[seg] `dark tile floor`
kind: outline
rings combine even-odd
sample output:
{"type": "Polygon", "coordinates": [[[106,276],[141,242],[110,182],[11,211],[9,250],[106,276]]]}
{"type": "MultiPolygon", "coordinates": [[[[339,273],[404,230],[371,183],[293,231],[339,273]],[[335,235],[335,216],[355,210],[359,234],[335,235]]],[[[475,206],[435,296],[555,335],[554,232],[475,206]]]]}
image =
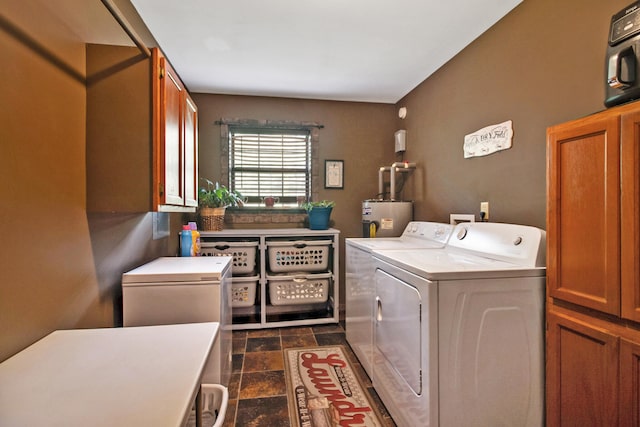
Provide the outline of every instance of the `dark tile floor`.
{"type": "Polygon", "coordinates": [[[284,368],[284,358],[283,349],[321,345],[344,345],[347,355],[362,384],[370,394],[373,404],[377,406],[385,427],[394,427],[395,425],[372,387],[371,382],[359,363],[346,341],[343,327],[339,324],[241,331],[233,331],[233,369],[229,386],[229,404],[224,426],[259,427],[294,427],[290,422],[284,368]]]}

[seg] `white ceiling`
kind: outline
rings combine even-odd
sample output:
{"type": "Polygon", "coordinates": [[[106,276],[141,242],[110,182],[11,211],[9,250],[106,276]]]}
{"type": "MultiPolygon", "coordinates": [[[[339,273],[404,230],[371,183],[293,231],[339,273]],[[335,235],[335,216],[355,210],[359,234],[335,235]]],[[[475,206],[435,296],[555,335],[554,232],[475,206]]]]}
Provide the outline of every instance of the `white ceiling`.
{"type": "Polygon", "coordinates": [[[391,103],[395,103],[521,2],[521,0],[349,0],[226,0],[130,0],[191,92],[391,103]]]}

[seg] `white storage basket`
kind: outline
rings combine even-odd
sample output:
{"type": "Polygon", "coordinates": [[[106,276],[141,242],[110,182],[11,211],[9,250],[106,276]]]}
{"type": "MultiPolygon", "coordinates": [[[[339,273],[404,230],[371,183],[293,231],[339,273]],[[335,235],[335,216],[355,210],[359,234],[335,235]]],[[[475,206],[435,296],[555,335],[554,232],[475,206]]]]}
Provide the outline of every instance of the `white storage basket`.
{"type": "Polygon", "coordinates": [[[332,274],[330,273],[310,274],[301,273],[290,275],[267,275],[271,305],[293,305],[322,303],[327,301],[329,288],[329,284],[332,274]]]}
{"type": "Polygon", "coordinates": [[[258,242],[201,242],[201,256],[233,256],[232,271],[232,275],[253,273],[256,265],[256,253],[258,242]]]}
{"type": "MultiPolygon", "coordinates": [[[[220,427],[223,425],[226,414],[229,396],[227,387],[217,384],[201,384],[202,404],[202,423],[203,427],[220,427]]],[[[195,410],[192,410],[189,418],[187,422],[187,427],[193,427],[196,425],[195,420],[195,410]]]]}
{"type": "Polygon", "coordinates": [[[232,289],[230,295],[232,307],[249,307],[255,305],[256,292],[259,276],[249,276],[247,277],[232,277],[232,289]]]}
{"type": "Polygon", "coordinates": [[[326,270],[329,262],[329,251],[332,240],[313,240],[311,241],[268,241],[267,246],[270,270],[274,272],[319,271],[326,270]]]}

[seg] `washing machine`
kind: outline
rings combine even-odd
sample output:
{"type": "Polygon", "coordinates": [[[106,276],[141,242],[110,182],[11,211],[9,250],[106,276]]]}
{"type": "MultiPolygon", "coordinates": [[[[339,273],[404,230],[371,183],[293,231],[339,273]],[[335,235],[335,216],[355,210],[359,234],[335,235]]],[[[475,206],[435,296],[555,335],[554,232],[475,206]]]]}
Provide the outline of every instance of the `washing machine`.
{"type": "Polygon", "coordinates": [[[162,257],[122,274],[123,307],[123,327],[208,322],[220,322],[220,328],[204,370],[202,382],[206,384],[221,384],[228,387],[230,377],[232,350],[230,293],[232,257],[223,256],[219,257],[162,257]]]}
{"type": "Polygon", "coordinates": [[[367,374],[371,377],[371,364],[373,341],[373,332],[375,289],[373,280],[374,270],[372,251],[376,249],[443,248],[453,228],[450,224],[416,221],[408,223],[401,236],[395,237],[360,238],[345,238],[346,269],[345,286],[345,318],[346,338],[367,374]]]}
{"type": "Polygon", "coordinates": [[[374,387],[398,426],[542,426],[544,422],[544,305],[546,236],[543,230],[526,226],[490,223],[463,223],[456,226],[444,249],[373,250],[376,300],[372,367],[374,387]]]}

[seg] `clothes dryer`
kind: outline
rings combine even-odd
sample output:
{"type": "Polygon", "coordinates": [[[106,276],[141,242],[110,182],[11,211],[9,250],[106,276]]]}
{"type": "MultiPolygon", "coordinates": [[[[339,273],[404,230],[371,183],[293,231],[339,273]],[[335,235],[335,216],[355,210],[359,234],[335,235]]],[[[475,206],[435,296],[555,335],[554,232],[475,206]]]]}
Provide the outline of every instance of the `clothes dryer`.
{"type": "Polygon", "coordinates": [[[400,237],[360,238],[350,238],[346,239],[345,315],[346,319],[346,338],[368,375],[371,376],[371,362],[373,342],[373,328],[375,300],[375,289],[373,278],[375,270],[373,262],[372,250],[380,249],[443,248],[453,228],[450,224],[416,221],[408,223],[400,237]]]}
{"type": "Polygon", "coordinates": [[[449,427],[468,425],[497,426],[543,426],[544,364],[544,344],[545,232],[537,228],[508,224],[482,223],[464,223],[456,226],[444,249],[374,250],[376,305],[374,330],[373,385],[398,426],[414,426],[418,425],[449,427]]]}

